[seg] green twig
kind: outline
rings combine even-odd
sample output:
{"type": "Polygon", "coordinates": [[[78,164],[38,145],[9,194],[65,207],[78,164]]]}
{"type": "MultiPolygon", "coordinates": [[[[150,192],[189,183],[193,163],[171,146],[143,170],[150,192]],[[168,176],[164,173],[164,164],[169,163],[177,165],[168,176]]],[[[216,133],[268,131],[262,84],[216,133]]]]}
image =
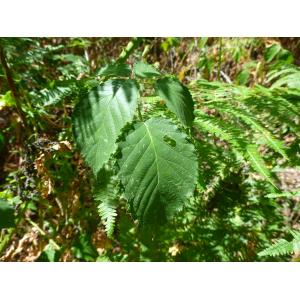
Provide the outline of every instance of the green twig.
{"type": "Polygon", "coordinates": [[[142,38],[133,38],[122,51],[117,60],[118,63],[124,63],[134,50],[138,47],[142,40],[142,38]]]}

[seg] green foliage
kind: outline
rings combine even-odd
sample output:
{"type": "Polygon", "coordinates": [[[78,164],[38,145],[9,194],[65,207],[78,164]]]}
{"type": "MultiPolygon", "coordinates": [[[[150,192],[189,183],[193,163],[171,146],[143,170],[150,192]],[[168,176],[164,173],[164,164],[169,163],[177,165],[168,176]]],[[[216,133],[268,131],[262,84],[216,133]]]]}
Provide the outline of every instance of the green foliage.
{"type": "Polygon", "coordinates": [[[145,63],[146,62],[138,61],[140,62],[135,63],[133,70],[135,75],[140,78],[149,78],[156,77],[161,75],[155,68],[150,65],[145,63]]]}
{"type": "MultiPolygon", "coordinates": [[[[136,124],[134,132],[128,135],[126,142],[119,144],[123,157],[119,162],[120,166],[120,176],[125,189],[125,196],[129,202],[133,216],[139,219],[140,223],[163,223],[174,215],[182,206],[186,198],[192,195],[197,177],[197,166],[192,146],[185,142],[186,135],[179,133],[175,126],[162,119],[153,118],[141,123],[136,124]],[[179,175],[174,177],[174,173],[179,175]]],[[[121,134],[122,128],[133,119],[137,104],[138,93],[138,86],[136,82],[130,79],[124,80],[117,79],[104,82],[90,91],[87,97],[80,100],[75,109],[73,119],[75,138],[86,161],[96,174],[101,170],[103,166],[117,149],[117,141],[121,134]]],[[[157,88],[159,95],[166,99],[168,107],[175,112],[181,121],[186,125],[191,125],[193,118],[193,101],[187,88],[177,80],[169,78],[162,78],[157,81],[157,88]]],[[[108,235],[112,237],[114,222],[116,215],[116,197],[110,190],[106,191],[97,190],[95,199],[100,200],[98,208],[100,215],[104,221],[108,235]]],[[[140,62],[135,64],[134,71],[137,77],[144,78],[161,75],[154,68],[144,63],[140,62]]],[[[142,118],[140,108],[137,115],[142,118]]]]}
{"type": "Polygon", "coordinates": [[[5,200],[0,198],[0,229],[5,228],[13,227],[14,225],[14,208],[5,200]]]}
{"type": "Polygon", "coordinates": [[[114,64],[110,64],[103,67],[96,73],[96,75],[104,77],[129,77],[131,74],[131,70],[127,64],[121,63],[112,63],[114,64]]]}
{"type": "Polygon", "coordinates": [[[298,232],[294,230],[293,230],[289,233],[293,236],[293,240],[291,241],[290,242],[284,239],[281,239],[276,242],[272,245],[258,254],[260,256],[277,256],[290,254],[295,253],[299,254],[300,250],[300,232],[298,232]]]}
{"type": "Polygon", "coordinates": [[[176,79],[166,77],[157,81],[156,88],[157,93],[162,99],[166,101],[166,104],[170,111],[174,112],[184,125],[191,126],[194,118],[193,113],[193,100],[188,89],[176,79]]]}
{"type": "Polygon", "coordinates": [[[277,186],[275,184],[271,177],[271,175],[269,171],[265,165],[263,160],[260,155],[257,149],[254,145],[248,145],[247,147],[247,151],[249,159],[250,162],[254,169],[255,170],[262,175],[275,187],[277,186]]]}
{"type": "Polygon", "coordinates": [[[272,85],[272,88],[276,88],[284,86],[286,86],[292,89],[300,89],[300,68],[297,67],[293,65],[284,65],[279,68],[280,69],[276,68],[276,69],[269,72],[268,77],[268,81],[271,82],[275,81],[272,85]]]}
{"type": "Polygon", "coordinates": [[[278,44],[272,44],[272,45],[266,48],[264,55],[264,57],[267,63],[271,62],[276,56],[280,52],[281,48],[282,47],[278,44]]]}
{"type": "Polygon", "coordinates": [[[93,261],[97,258],[98,254],[95,248],[92,244],[90,235],[86,234],[82,235],[81,235],[74,241],[73,245],[72,250],[76,258],[80,260],[81,261],[93,261]]]}
{"type": "Polygon", "coordinates": [[[117,139],[121,133],[121,129],[126,125],[126,123],[132,121],[137,104],[138,92],[138,88],[136,82],[129,80],[122,80],[121,79],[108,81],[91,90],[85,98],[81,99],[74,111],[74,131],[77,142],[87,162],[93,170],[96,175],[109,159],[111,155],[117,148],[116,143],[117,139]]]}
{"type": "Polygon", "coordinates": [[[72,95],[76,90],[77,88],[75,84],[71,81],[72,82],[69,82],[64,85],[58,86],[51,89],[44,89],[39,92],[37,99],[34,100],[38,102],[44,106],[48,106],[55,105],[62,101],[65,98],[72,95]]]}
{"type": "Polygon", "coordinates": [[[112,238],[115,226],[115,221],[117,214],[118,199],[117,178],[113,176],[111,172],[109,172],[103,169],[98,173],[97,179],[93,193],[94,197],[98,204],[98,212],[100,216],[104,223],[106,232],[108,237],[112,238]]]}
{"type": "Polygon", "coordinates": [[[299,134],[300,130],[300,92],[298,76],[299,68],[292,64],[293,53],[285,49],[279,39],[237,38],[211,38],[37,38],[5,39],[0,40],[18,96],[16,101],[7,80],[5,70],[0,66],[0,197],[9,206],[11,227],[7,225],[0,232],[0,260],[13,261],[264,261],[286,261],[292,259],[287,253],[299,254],[297,242],[288,242],[291,227],[298,230],[299,210],[299,192],[289,186],[298,184],[297,175],[300,164],[299,134]],[[269,248],[274,240],[283,240],[275,250],[280,256],[258,255],[259,251],[269,248]],[[22,126],[16,104],[18,100],[28,125],[22,126]]]}
{"type": "Polygon", "coordinates": [[[185,141],[186,137],[182,132],[181,134],[173,123],[161,118],[153,118],[142,123],[138,123],[135,128],[134,132],[128,135],[125,143],[121,145],[123,157],[120,163],[120,175],[125,188],[125,195],[129,202],[134,216],[144,223],[149,223],[158,224],[163,222],[173,216],[175,212],[181,208],[186,198],[192,195],[197,177],[197,165],[196,158],[193,152],[193,147],[185,141]]]}
{"type": "Polygon", "coordinates": [[[296,107],[286,99],[281,96],[285,93],[280,94],[276,93],[271,100],[278,105],[266,105],[264,90],[259,87],[256,89],[250,89],[243,87],[218,83],[211,83],[199,81],[193,85],[192,89],[194,97],[200,96],[203,100],[202,105],[214,112],[209,114],[205,113],[201,110],[196,110],[196,114],[195,125],[199,128],[208,132],[229,143],[236,158],[250,164],[254,170],[258,172],[274,186],[276,185],[262,155],[255,144],[259,143],[268,147],[276,153],[280,154],[287,162],[289,159],[284,144],[276,137],[272,134],[270,130],[261,124],[268,122],[266,119],[271,118],[273,123],[277,121],[278,125],[283,119],[283,112],[284,110],[286,123],[289,116],[292,125],[292,129],[296,135],[298,130],[295,126],[298,115],[296,107]]]}

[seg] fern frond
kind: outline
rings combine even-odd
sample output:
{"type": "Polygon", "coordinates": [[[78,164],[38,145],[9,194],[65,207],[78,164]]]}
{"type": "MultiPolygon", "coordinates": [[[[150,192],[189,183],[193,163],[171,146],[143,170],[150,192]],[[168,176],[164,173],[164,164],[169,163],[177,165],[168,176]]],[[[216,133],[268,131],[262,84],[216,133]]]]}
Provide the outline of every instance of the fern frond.
{"type": "Polygon", "coordinates": [[[266,166],[263,159],[261,157],[258,150],[257,151],[257,146],[252,144],[247,146],[247,151],[248,157],[252,167],[259,173],[264,176],[265,180],[266,178],[277,190],[277,187],[274,181],[273,180],[270,172],[266,166]]]}
{"type": "Polygon", "coordinates": [[[49,106],[57,104],[63,100],[67,97],[71,95],[75,92],[77,91],[77,87],[74,81],[69,81],[50,89],[46,88],[42,90],[37,93],[32,93],[33,100],[44,106],[49,106]]]}
{"type": "Polygon", "coordinates": [[[264,128],[254,116],[241,109],[235,108],[227,103],[221,102],[217,103],[215,103],[207,106],[212,107],[213,107],[222,112],[226,112],[228,115],[232,115],[239,119],[243,120],[245,123],[251,127],[253,131],[255,131],[260,134],[265,144],[275,151],[282,155],[288,161],[288,157],[285,151],[284,146],[282,141],[280,141],[273,136],[269,131],[264,128]]]}
{"type": "Polygon", "coordinates": [[[104,224],[106,233],[109,238],[112,238],[114,230],[115,225],[115,221],[117,214],[117,209],[118,203],[117,199],[118,189],[116,188],[117,182],[116,177],[104,170],[102,170],[98,175],[98,179],[95,184],[93,194],[94,199],[98,203],[98,207],[97,205],[99,215],[104,224]]]}
{"type": "Polygon", "coordinates": [[[260,256],[276,256],[290,254],[293,252],[293,247],[291,243],[283,239],[279,239],[275,244],[257,254],[260,256]]]}
{"type": "Polygon", "coordinates": [[[271,87],[272,89],[284,86],[286,86],[290,88],[300,89],[300,68],[298,68],[293,65],[287,65],[278,70],[271,71],[268,75],[268,81],[270,82],[276,79],[274,83],[273,83],[271,87]]]}
{"type": "MultiPolygon", "coordinates": [[[[285,124],[289,126],[292,132],[298,136],[300,131],[299,120],[300,114],[299,109],[297,106],[298,101],[295,102],[294,99],[299,99],[299,95],[295,93],[296,89],[293,89],[294,93],[287,93],[287,89],[283,88],[279,89],[268,89],[262,86],[258,85],[251,88],[218,82],[208,82],[201,80],[192,83],[190,87],[193,97],[202,105],[213,107],[229,107],[233,110],[242,110],[244,118],[243,122],[247,121],[250,126],[256,131],[261,129],[259,127],[253,128],[254,124],[246,118],[248,116],[257,123],[258,116],[261,123],[274,124],[273,126],[285,124]]],[[[281,155],[285,155],[282,147],[278,148],[278,144],[274,144],[268,136],[263,137],[276,152],[280,151],[281,155]]]]}
{"type": "Polygon", "coordinates": [[[260,256],[276,256],[290,254],[295,253],[299,253],[300,249],[300,232],[294,230],[290,230],[290,234],[293,236],[293,240],[290,242],[284,239],[281,239],[276,242],[268,248],[257,254],[260,256]]]}
{"type": "Polygon", "coordinates": [[[294,192],[290,192],[276,193],[272,193],[265,196],[268,198],[285,198],[300,197],[300,191],[295,191],[294,192]]]}
{"type": "Polygon", "coordinates": [[[244,156],[243,154],[245,147],[246,143],[245,142],[245,138],[243,138],[243,133],[236,127],[231,126],[230,124],[226,123],[222,120],[215,117],[210,117],[201,111],[196,109],[195,114],[196,118],[194,122],[197,128],[204,130],[209,133],[215,135],[222,140],[228,142],[231,146],[233,151],[236,156],[237,160],[242,161],[244,156]]]}
{"type": "MultiPolygon", "coordinates": [[[[109,197],[107,192],[106,197],[103,197],[103,195],[101,195],[102,202],[98,205],[98,212],[104,223],[107,236],[111,238],[113,234],[115,225],[115,221],[117,214],[116,210],[117,208],[117,202],[115,198],[109,197]]],[[[95,199],[99,201],[100,200],[96,197],[95,199]]]]}
{"type": "Polygon", "coordinates": [[[210,117],[204,113],[199,110],[196,110],[195,113],[196,118],[194,122],[197,128],[204,130],[207,132],[215,135],[219,138],[229,143],[231,147],[233,153],[235,154],[237,161],[243,162],[248,161],[254,170],[260,174],[267,180],[276,188],[277,188],[275,183],[268,168],[267,168],[263,159],[260,155],[256,145],[252,144],[239,127],[235,127],[231,124],[215,117],[210,117]]]}

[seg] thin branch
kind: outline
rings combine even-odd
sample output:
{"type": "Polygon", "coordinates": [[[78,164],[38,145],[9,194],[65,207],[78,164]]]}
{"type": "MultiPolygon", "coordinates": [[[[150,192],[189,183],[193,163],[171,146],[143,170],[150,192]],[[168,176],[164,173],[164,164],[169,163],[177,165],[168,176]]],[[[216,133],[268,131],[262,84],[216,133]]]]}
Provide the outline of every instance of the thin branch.
{"type": "Polygon", "coordinates": [[[26,126],[26,119],[21,107],[21,104],[17,89],[13,79],[12,73],[7,63],[3,48],[0,45],[0,60],[3,67],[5,71],[6,77],[8,83],[9,89],[10,89],[15,100],[17,111],[21,119],[24,126],[26,126]]]}

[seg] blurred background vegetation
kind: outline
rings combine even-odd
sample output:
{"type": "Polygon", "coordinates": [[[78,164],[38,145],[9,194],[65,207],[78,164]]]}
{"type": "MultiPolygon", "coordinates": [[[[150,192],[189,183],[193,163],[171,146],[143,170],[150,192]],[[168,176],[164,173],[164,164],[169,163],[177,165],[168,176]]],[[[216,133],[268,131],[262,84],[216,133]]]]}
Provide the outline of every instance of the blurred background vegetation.
{"type": "Polygon", "coordinates": [[[148,239],[138,231],[126,208],[126,203],[121,202],[118,212],[116,226],[112,239],[107,237],[104,223],[99,216],[96,202],[92,196],[90,171],[85,165],[74,145],[71,122],[73,107],[85,88],[94,86],[97,82],[97,72],[105,65],[116,60],[131,38],[1,38],[0,97],[0,208],[0,261],[283,261],[300,260],[300,247],[291,254],[264,256],[257,255],[279,239],[292,240],[291,230],[299,231],[300,205],[299,121],[300,87],[300,38],[183,38],[170,37],[166,38],[143,38],[127,60],[130,65],[141,58],[165,72],[173,74],[189,87],[197,107],[212,115],[217,114],[213,107],[201,107],[203,101],[213,101],[218,98],[252,97],[263,103],[284,98],[288,109],[291,102],[291,111],[296,107],[295,116],[291,122],[286,114],[278,115],[283,122],[269,120],[269,115],[261,116],[261,120],[268,129],[287,146],[287,153],[293,167],[288,167],[283,160],[264,147],[260,148],[281,190],[276,192],[254,172],[245,167],[236,166],[227,150],[227,145],[212,134],[198,137],[216,146],[216,151],[211,157],[208,153],[205,159],[213,171],[207,178],[207,189],[197,198],[191,200],[172,222],[160,228],[152,238],[148,239]],[[214,159],[223,162],[215,166],[214,159]]]}

